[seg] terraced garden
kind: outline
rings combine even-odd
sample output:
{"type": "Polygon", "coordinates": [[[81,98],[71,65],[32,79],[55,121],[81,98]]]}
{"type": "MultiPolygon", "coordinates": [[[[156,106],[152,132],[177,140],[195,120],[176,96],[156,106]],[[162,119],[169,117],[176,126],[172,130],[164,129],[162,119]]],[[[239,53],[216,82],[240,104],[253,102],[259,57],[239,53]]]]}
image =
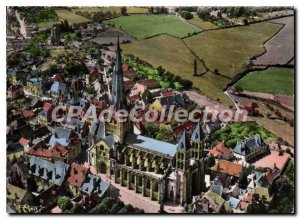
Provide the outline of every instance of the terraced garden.
{"type": "Polygon", "coordinates": [[[166,15],[131,15],[129,16],[121,16],[117,18],[105,21],[104,23],[110,24],[123,30],[129,34],[137,39],[143,39],[160,34],[166,33],[173,36],[180,38],[185,37],[194,33],[198,33],[202,30],[174,16],[166,15]]]}

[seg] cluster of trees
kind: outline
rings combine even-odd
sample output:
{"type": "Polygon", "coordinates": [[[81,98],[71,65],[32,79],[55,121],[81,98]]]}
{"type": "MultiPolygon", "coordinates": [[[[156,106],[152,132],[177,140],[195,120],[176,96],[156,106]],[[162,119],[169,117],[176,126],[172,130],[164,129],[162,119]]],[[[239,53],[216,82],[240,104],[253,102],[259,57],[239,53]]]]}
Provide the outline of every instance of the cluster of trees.
{"type": "Polygon", "coordinates": [[[106,12],[99,11],[95,12],[83,11],[76,11],[75,13],[82,16],[92,20],[94,22],[100,22],[106,19],[108,19],[114,17],[116,14],[115,10],[113,13],[110,11],[104,11],[106,12]]]}
{"type": "MultiPolygon", "coordinates": [[[[276,116],[277,116],[282,120],[289,123],[292,128],[294,125],[294,118],[292,118],[290,119],[285,116],[283,116],[281,112],[277,109],[276,109],[268,102],[267,101],[266,106],[270,111],[274,112],[276,116]]],[[[273,115],[269,112],[267,114],[268,119],[269,118],[273,115]]]]}
{"type": "Polygon", "coordinates": [[[144,211],[133,207],[132,205],[126,205],[121,201],[118,199],[117,199],[110,197],[106,197],[108,198],[104,198],[96,207],[92,209],[89,213],[98,214],[108,214],[125,213],[144,213],[144,211]]]}
{"type": "Polygon", "coordinates": [[[35,58],[37,57],[41,57],[45,58],[49,56],[50,53],[49,52],[46,48],[42,47],[39,46],[33,43],[25,47],[25,51],[31,54],[31,56],[35,58]]]}
{"type": "Polygon", "coordinates": [[[189,20],[193,18],[193,14],[191,12],[187,11],[181,11],[179,12],[181,16],[181,17],[185,18],[183,19],[189,20]]]}
{"type": "Polygon", "coordinates": [[[70,32],[66,32],[64,33],[63,34],[63,38],[68,42],[76,41],[80,41],[81,39],[80,35],[75,34],[75,33],[70,32]]]}
{"type": "Polygon", "coordinates": [[[199,7],[197,11],[197,16],[205,21],[209,21],[213,23],[220,28],[229,26],[233,25],[230,22],[222,18],[222,14],[221,11],[218,12],[217,17],[210,14],[211,10],[210,8],[201,8],[199,7]]]}
{"type": "Polygon", "coordinates": [[[170,142],[170,139],[171,141],[173,137],[172,134],[172,130],[170,126],[161,124],[159,125],[155,123],[145,122],[144,125],[145,135],[155,138],[157,140],[163,141],[170,142]]]}
{"type": "Polygon", "coordinates": [[[84,213],[84,209],[81,204],[76,203],[73,205],[69,197],[65,196],[61,196],[58,200],[57,204],[58,206],[62,211],[62,213],[68,214],[75,213],[84,213]]]}
{"type": "Polygon", "coordinates": [[[214,145],[223,140],[224,140],[226,145],[227,145],[231,148],[235,147],[236,143],[237,142],[241,140],[245,137],[253,137],[254,135],[259,133],[262,138],[265,139],[277,140],[277,138],[272,134],[266,130],[264,129],[255,122],[250,122],[244,123],[239,122],[235,123],[232,123],[232,124],[213,133],[211,139],[214,139],[212,143],[212,145],[214,145]]]}
{"type": "Polygon", "coordinates": [[[33,23],[38,23],[52,21],[57,21],[58,19],[58,17],[54,9],[50,7],[18,7],[18,9],[28,22],[33,23]]]}
{"type": "Polygon", "coordinates": [[[101,58],[102,53],[100,49],[95,47],[89,46],[85,48],[85,53],[91,56],[92,58],[99,59],[101,58]]]}
{"type": "MultiPolygon", "coordinates": [[[[162,66],[158,66],[156,69],[158,73],[159,77],[162,82],[167,82],[169,86],[167,87],[170,88],[175,88],[180,89],[178,88],[186,89],[190,89],[193,85],[194,84],[190,81],[185,79],[182,79],[181,77],[170,72],[165,70],[162,66]]],[[[132,55],[127,55],[127,61],[125,60],[126,63],[129,60],[131,60],[138,64],[136,66],[138,69],[140,64],[142,69],[143,66],[148,67],[154,69],[154,68],[151,64],[132,55]]]]}

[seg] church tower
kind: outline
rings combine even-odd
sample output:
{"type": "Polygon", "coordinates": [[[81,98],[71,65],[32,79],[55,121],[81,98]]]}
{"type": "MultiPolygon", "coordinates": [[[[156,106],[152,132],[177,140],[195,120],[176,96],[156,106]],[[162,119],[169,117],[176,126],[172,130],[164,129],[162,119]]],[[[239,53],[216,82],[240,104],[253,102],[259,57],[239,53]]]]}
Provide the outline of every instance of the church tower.
{"type": "Polygon", "coordinates": [[[116,59],[113,74],[112,83],[111,100],[111,104],[114,108],[114,110],[124,109],[126,106],[126,100],[123,82],[122,59],[121,61],[121,51],[119,41],[119,36],[118,38],[117,44],[116,59]]]}
{"type": "MultiPolygon", "coordinates": [[[[127,110],[127,103],[124,89],[123,80],[122,63],[121,56],[121,52],[119,40],[118,36],[116,55],[116,59],[112,78],[111,100],[111,105],[115,114],[119,110],[127,110]]],[[[118,144],[122,145],[124,141],[125,134],[130,131],[131,124],[128,117],[127,122],[122,122],[117,119],[109,124],[108,131],[109,132],[110,131],[112,135],[113,133],[115,143],[118,144]]]]}

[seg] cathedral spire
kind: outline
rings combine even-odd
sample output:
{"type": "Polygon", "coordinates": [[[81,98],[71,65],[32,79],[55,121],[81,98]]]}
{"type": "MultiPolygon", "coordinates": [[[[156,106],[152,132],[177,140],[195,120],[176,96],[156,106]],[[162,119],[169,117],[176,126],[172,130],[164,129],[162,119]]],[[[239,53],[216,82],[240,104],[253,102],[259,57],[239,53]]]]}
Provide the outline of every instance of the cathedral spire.
{"type": "Polygon", "coordinates": [[[119,35],[118,37],[117,44],[116,59],[113,74],[112,82],[112,86],[111,105],[113,105],[116,110],[120,109],[125,107],[126,102],[125,101],[124,91],[123,80],[122,63],[121,56],[121,52],[119,40],[119,35]]]}

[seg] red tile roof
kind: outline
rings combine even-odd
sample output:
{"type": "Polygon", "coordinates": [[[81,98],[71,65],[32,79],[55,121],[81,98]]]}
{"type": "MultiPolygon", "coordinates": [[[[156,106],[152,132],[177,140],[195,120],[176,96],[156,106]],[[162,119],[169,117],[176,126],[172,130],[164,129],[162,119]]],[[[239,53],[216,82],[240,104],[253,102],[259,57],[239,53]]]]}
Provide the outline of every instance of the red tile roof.
{"type": "Polygon", "coordinates": [[[220,154],[223,155],[227,155],[231,153],[231,150],[227,147],[226,147],[224,142],[219,142],[215,147],[209,150],[209,153],[213,155],[214,156],[216,156],[220,154]]]}
{"type": "Polygon", "coordinates": [[[162,96],[166,97],[173,96],[174,96],[174,92],[172,91],[166,91],[162,93],[162,96]]]}
{"type": "Polygon", "coordinates": [[[182,133],[185,129],[186,132],[190,132],[190,130],[192,130],[196,125],[195,123],[189,120],[181,124],[180,125],[173,128],[173,133],[178,137],[179,135],[180,137],[182,133]]]}
{"type": "Polygon", "coordinates": [[[59,82],[63,80],[62,75],[60,74],[55,74],[53,78],[54,81],[59,82]]]}
{"type": "Polygon", "coordinates": [[[45,102],[43,108],[44,110],[48,110],[52,108],[53,106],[51,103],[45,102]]]}
{"type": "Polygon", "coordinates": [[[23,110],[21,110],[21,113],[24,118],[29,118],[34,116],[35,115],[33,111],[23,110]]]}
{"type": "Polygon", "coordinates": [[[252,202],[253,198],[253,193],[249,193],[245,198],[244,201],[250,203],[252,202]]]}
{"type": "Polygon", "coordinates": [[[244,202],[246,201],[241,201],[239,205],[240,209],[245,210],[246,210],[249,204],[250,203],[244,202]]]}
{"type": "Polygon", "coordinates": [[[51,156],[59,157],[63,157],[67,156],[67,155],[69,152],[65,147],[58,144],[54,145],[50,150],[51,156]]]}
{"type": "Polygon", "coordinates": [[[92,68],[91,68],[89,72],[90,76],[93,76],[98,77],[100,74],[97,69],[98,68],[94,67],[92,68]]]}
{"type": "Polygon", "coordinates": [[[27,139],[22,137],[21,139],[20,137],[19,143],[24,146],[25,145],[27,145],[28,144],[30,140],[27,139]]]}
{"type": "Polygon", "coordinates": [[[72,163],[70,170],[70,175],[67,180],[69,184],[74,185],[78,187],[81,187],[85,179],[89,169],[86,167],[82,166],[78,164],[72,163]]]}
{"type": "Polygon", "coordinates": [[[226,174],[233,176],[239,177],[241,173],[243,166],[241,164],[235,163],[225,160],[220,160],[213,168],[212,166],[212,170],[218,172],[226,174]]]}

